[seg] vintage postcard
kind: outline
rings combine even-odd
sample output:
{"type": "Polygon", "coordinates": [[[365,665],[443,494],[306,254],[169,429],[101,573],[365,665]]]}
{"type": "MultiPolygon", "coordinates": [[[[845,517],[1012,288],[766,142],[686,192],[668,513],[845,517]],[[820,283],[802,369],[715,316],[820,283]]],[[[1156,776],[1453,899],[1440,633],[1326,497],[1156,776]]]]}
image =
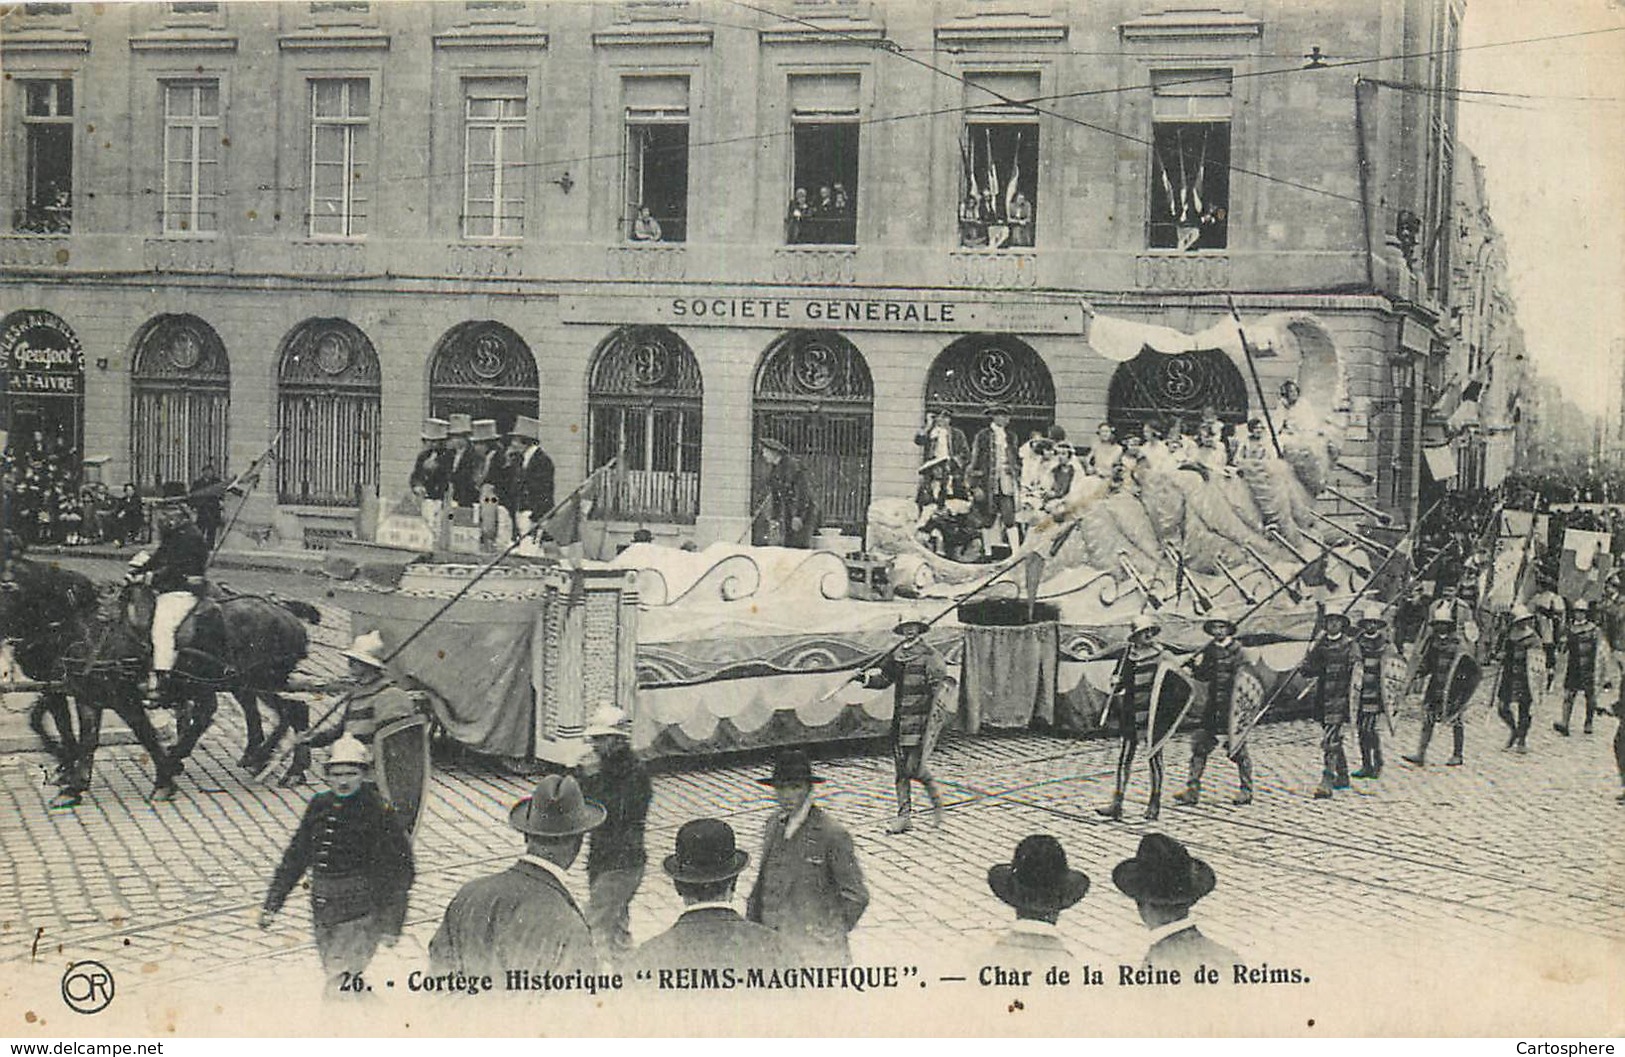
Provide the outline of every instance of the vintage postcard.
{"type": "Polygon", "coordinates": [[[1625,586],[1625,12],[1617,2],[1476,0],[445,0],[9,3],[0,10],[0,802],[0,1035],[22,1039],[378,1035],[1614,1036],[1625,1029],[1625,586]]]}

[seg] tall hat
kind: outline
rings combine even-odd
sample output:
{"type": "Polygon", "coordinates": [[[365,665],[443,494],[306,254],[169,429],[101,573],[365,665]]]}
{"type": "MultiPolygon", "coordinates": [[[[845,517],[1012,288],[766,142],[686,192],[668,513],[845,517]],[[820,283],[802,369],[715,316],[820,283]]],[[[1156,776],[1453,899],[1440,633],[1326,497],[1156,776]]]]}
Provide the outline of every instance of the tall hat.
{"type": "Polygon", "coordinates": [[[336,766],[345,765],[364,767],[370,766],[372,762],[372,753],[368,747],[351,734],[345,734],[334,742],[325,766],[329,769],[336,766]]]}
{"type": "Polygon", "coordinates": [[[517,437],[540,441],[540,421],[533,417],[524,415],[518,415],[509,434],[512,437],[517,437]]]}
{"type": "Polygon", "coordinates": [[[1119,863],[1113,870],[1113,881],[1116,887],[1137,902],[1178,906],[1192,904],[1213,890],[1217,881],[1214,872],[1207,863],[1191,855],[1183,844],[1161,833],[1151,833],[1142,837],[1135,856],[1119,863]]]}
{"type": "Polygon", "coordinates": [[[605,819],[607,812],[600,804],[585,799],[575,778],[570,776],[549,775],[542,778],[531,797],[520,800],[510,811],[509,822],[512,827],[528,835],[552,838],[560,838],[585,833],[599,826],[605,819]]]}
{"type": "Polygon", "coordinates": [[[596,711],[589,720],[584,733],[585,737],[605,736],[630,737],[630,719],[624,711],[612,706],[604,706],[596,711]]]}
{"type": "Polygon", "coordinates": [[[987,878],[989,887],[998,898],[1017,909],[1054,912],[1068,908],[1083,898],[1090,886],[1089,878],[1083,872],[1069,868],[1065,851],[1057,839],[1049,835],[1035,834],[1023,838],[1016,846],[1010,864],[1001,863],[988,867],[987,878]]]}
{"type": "Polygon", "coordinates": [[[471,440],[476,442],[483,441],[495,441],[498,437],[497,422],[493,419],[478,419],[471,422],[472,431],[471,440]]]}
{"type": "Polygon", "coordinates": [[[446,440],[449,433],[449,423],[443,419],[431,417],[425,419],[422,429],[421,440],[446,440]]]}
{"type": "Polygon", "coordinates": [[[448,432],[451,437],[471,435],[472,431],[472,419],[470,415],[461,413],[452,413],[448,419],[448,432]]]}
{"type": "Polygon", "coordinates": [[[688,821],[681,826],[676,837],[674,854],[665,857],[662,866],[675,881],[699,884],[709,884],[735,878],[749,863],[749,855],[736,847],[735,833],[730,825],[723,820],[712,818],[701,818],[688,821]]]}
{"type": "Polygon", "coordinates": [[[774,786],[793,784],[817,784],[825,780],[813,774],[810,759],[805,751],[794,749],[783,751],[775,760],[774,769],[769,777],[757,779],[758,783],[774,786]]]}
{"type": "Polygon", "coordinates": [[[342,655],[377,669],[382,669],[387,666],[381,656],[385,647],[384,641],[379,631],[373,630],[356,637],[348,649],[341,651],[342,655]]]}

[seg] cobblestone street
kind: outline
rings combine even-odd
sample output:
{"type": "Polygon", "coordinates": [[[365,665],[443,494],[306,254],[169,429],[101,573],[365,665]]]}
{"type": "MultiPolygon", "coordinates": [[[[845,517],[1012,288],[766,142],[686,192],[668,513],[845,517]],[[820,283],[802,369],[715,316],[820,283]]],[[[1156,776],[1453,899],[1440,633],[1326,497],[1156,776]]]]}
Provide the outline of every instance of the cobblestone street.
{"type": "MultiPolygon", "coordinates": [[[[1260,796],[1249,808],[1229,804],[1234,772],[1216,756],[1201,807],[1165,807],[1161,823],[1105,822],[1092,811],[1109,793],[1116,744],[1025,735],[947,739],[935,766],[949,793],[945,824],[895,837],[883,832],[893,807],[889,757],[853,754],[822,761],[819,797],[854,834],[873,899],[852,941],[858,962],[923,965],[944,974],[1008,925],[1010,913],[986,888],[985,872],[1029,832],[1053,832],[1094,882],[1088,897],[1061,918],[1061,928],[1083,961],[1107,969],[1138,961],[1147,941],[1132,904],[1111,886],[1111,869],[1154,827],[1182,839],[1217,870],[1220,886],[1198,909],[1206,931],[1248,958],[1313,967],[1331,951],[1460,949],[1537,942],[1547,951],[1612,951],[1616,967],[1625,921],[1617,886],[1625,861],[1610,744],[1615,720],[1602,717],[1596,734],[1563,739],[1551,731],[1555,696],[1539,712],[1527,757],[1501,752],[1505,731],[1482,705],[1472,715],[1465,768],[1390,766],[1381,778],[1324,802],[1308,797],[1319,771],[1318,730],[1300,721],[1261,728],[1254,748],[1260,796]]],[[[274,970],[318,976],[305,901],[295,897],[271,931],[254,922],[268,877],[314,786],[284,791],[237,768],[242,717],[228,702],[189,765],[174,803],[148,804],[150,774],[138,747],[104,749],[90,796],[78,810],[50,811],[44,754],[23,751],[0,758],[0,851],[8,865],[0,892],[0,949],[11,968],[92,958],[120,967],[121,986],[134,990],[209,981],[251,982],[274,970]]],[[[458,762],[440,767],[416,848],[418,869],[405,940],[376,963],[379,974],[419,967],[442,910],[460,884],[515,857],[521,844],[505,823],[508,806],[530,790],[526,779],[458,762]]],[[[726,816],[753,850],[770,803],[761,761],[667,771],[657,776],[648,842],[652,864],[633,907],[633,935],[642,939],[666,927],[680,904],[658,866],[681,822],[700,815],[726,816]]],[[[312,675],[334,674],[347,621],[326,605],[308,666],[312,675]]],[[[1167,797],[1183,786],[1188,752],[1183,737],[1170,749],[1167,797]]],[[[1138,819],[1146,795],[1143,769],[1130,790],[1129,818],[1138,819]]],[[[1415,724],[1402,721],[1389,758],[1410,748],[1415,724]]]]}

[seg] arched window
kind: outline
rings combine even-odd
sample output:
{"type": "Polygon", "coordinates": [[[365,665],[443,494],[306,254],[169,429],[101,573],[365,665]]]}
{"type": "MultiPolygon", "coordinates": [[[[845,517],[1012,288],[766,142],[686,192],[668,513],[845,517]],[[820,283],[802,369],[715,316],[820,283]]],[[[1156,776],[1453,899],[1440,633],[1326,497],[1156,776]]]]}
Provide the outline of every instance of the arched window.
{"type": "Polygon", "coordinates": [[[926,408],[948,408],[955,425],[971,437],[988,422],[984,408],[991,403],[1003,403],[1011,408],[1011,429],[1018,438],[1055,423],[1055,392],[1051,376],[1039,353],[1026,343],[1008,335],[978,334],[959,338],[944,349],[932,364],[926,384],[926,408]]]}
{"type": "MultiPolygon", "coordinates": [[[[873,435],[873,381],[863,355],[846,337],[833,331],[794,330],[777,337],[764,352],[757,373],[754,398],[752,510],[760,509],[765,497],[766,465],[754,456],[763,438],[782,441],[806,468],[808,481],[822,513],[822,524],[858,536],[864,531],[870,494],[873,435]]],[[[765,542],[766,520],[756,519],[757,542],[765,542]]]]}
{"type": "Polygon", "coordinates": [[[278,386],[278,502],[324,506],[348,506],[358,503],[362,489],[374,487],[379,477],[380,366],[375,350],[363,331],[342,319],[313,319],[300,324],[284,341],[279,361],[278,386]]]}
{"type": "Polygon", "coordinates": [[[152,319],[137,333],[132,369],[131,479],[145,489],[170,481],[188,483],[196,479],[207,463],[223,475],[227,468],[230,373],[227,353],[215,330],[197,316],[165,314],[152,319]]]}
{"type": "Polygon", "coordinates": [[[445,334],[435,348],[430,369],[430,414],[443,419],[454,413],[465,413],[476,419],[487,418],[497,420],[499,432],[508,433],[518,415],[537,416],[539,389],[537,364],[527,344],[510,328],[492,321],[470,321],[455,326],[445,334]]]}
{"type": "Polygon", "coordinates": [[[594,469],[614,458],[618,463],[599,499],[596,512],[607,518],[689,524],[696,520],[699,508],[703,387],[699,366],[688,344],[668,329],[650,326],[624,326],[611,333],[595,351],[589,379],[589,466],[594,469]]]}
{"type": "Polygon", "coordinates": [[[1169,355],[1146,348],[1139,355],[1117,367],[1108,390],[1108,421],[1120,432],[1173,417],[1181,420],[1199,418],[1206,407],[1212,407],[1223,422],[1240,423],[1247,419],[1249,402],[1246,383],[1238,368],[1222,350],[1212,349],[1169,355]]]}

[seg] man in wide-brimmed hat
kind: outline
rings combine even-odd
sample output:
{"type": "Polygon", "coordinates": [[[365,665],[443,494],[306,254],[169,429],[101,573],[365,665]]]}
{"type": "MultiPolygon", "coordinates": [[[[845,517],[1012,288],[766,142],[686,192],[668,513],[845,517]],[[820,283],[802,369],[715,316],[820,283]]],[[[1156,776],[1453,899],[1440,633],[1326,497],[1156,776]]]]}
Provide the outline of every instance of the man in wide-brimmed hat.
{"type": "MultiPolygon", "coordinates": [[[[1231,714],[1235,705],[1236,681],[1244,663],[1241,645],[1235,636],[1238,627],[1234,620],[1225,615],[1213,615],[1203,623],[1203,630],[1211,637],[1191,667],[1193,677],[1207,685],[1207,705],[1198,728],[1192,735],[1192,752],[1187,788],[1174,797],[1174,803],[1193,807],[1199,803],[1202,777],[1210,754],[1219,744],[1221,736],[1228,739],[1231,714]]],[[[1238,771],[1239,791],[1233,802],[1237,805],[1250,804],[1253,798],[1253,768],[1247,744],[1243,740],[1234,757],[1238,771]]]]}
{"type": "Polygon", "coordinates": [[[847,962],[850,957],[847,937],[867,908],[869,896],[849,833],[812,801],[812,787],[824,780],[814,775],[806,752],[794,749],[781,752],[769,777],[757,781],[772,786],[777,808],[766,825],[759,870],[747,903],[747,918],[778,931],[788,944],[802,956],[821,961],[847,962]]]}
{"type": "MultiPolygon", "coordinates": [[[[1089,890],[1091,880],[1082,872],[1071,868],[1061,843],[1051,835],[1035,834],[1024,837],[1016,846],[1010,862],[992,865],[987,872],[987,885],[998,898],[1016,910],[1016,922],[981,959],[982,963],[1022,971],[1047,971],[1048,967],[1075,964],[1078,960],[1057,929],[1059,914],[1079,902],[1089,890]]],[[[1023,983],[1038,984],[1039,980],[1027,980],[1023,983]]]]}
{"type": "Polygon", "coordinates": [[[1152,943],[1141,965],[1145,968],[1191,971],[1202,965],[1222,972],[1239,959],[1235,952],[1204,936],[1190,918],[1191,907],[1216,887],[1215,873],[1206,862],[1192,856],[1183,844],[1159,832],[1142,836],[1135,856],[1119,863],[1112,872],[1114,886],[1135,901],[1141,920],[1152,933],[1152,943]]]}
{"type": "Polygon", "coordinates": [[[575,778],[550,774],[541,780],[532,795],[516,803],[509,813],[509,824],[525,836],[526,853],[505,871],[468,882],[453,898],[429,947],[431,972],[489,975],[500,981],[510,969],[532,974],[594,969],[596,958],[589,929],[566,884],[566,872],[579,855],[584,835],[604,822],[605,808],[584,798],[575,778]]]}
{"type": "Polygon", "coordinates": [[[1003,540],[1013,552],[1020,544],[1015,512],[1020,482],[1019,451],[1022,443],[1011,429],[1011,408],[1004,403],[991,403],[984,409],[990,423],[978,432],[972,442],[967,479],[975,504],[994,540],[1003,540]]]}
{"type": "Polygon", "coordinates": [[[1380,777],[1384,762],[1379,719],[1393,708],[1395,703],[1388,700],[1390,689],[1384,677],[1384,668],[1395,653],[1389,641],[1384,606],[1379,602],[1374,601],[1367,604],[1358,623],[1356,683],[1353,695],[1357,705],[1357,733],[1362,759],[1362,767],[1353,773],[1352,778],[1373,779],[1380,777]]]}
{"type": "Polygon", "coordinates": [[[1418,747],[1414,754],[1402,755],[1402,759],[1417,766],[1425,765],[1427,749],[1436,725],[1453,711],[1453,752],[1446,766],[1460,766],[1463,762],[1465,734],[1462,709],[1454,706],[1450,700],[1450,684],[1464,650],[1453,601],[1444,598],[1433,608],[1420,664],[1427,677],[1423,700],[1423,714],[1418,747]]]}
{"type": "Polygon", "coordinates": [[[1332,611],[1325,614],[1322,633],[1310,647],[1302,670],[1306,677],[1315,680],[1314,710],[1322,726],[1321,746],[1323,759],[1322,777],[1312,796],[1317,799],[1331,798],[1335,790],[1349,789],[1351,785],[1344,743],[1344,729],[1348,721],[1357,650],[1353,637],[1348,634],[1350,623],[1347,613],[1332,611]]]}
{"type": "Polygon", "coordinates": [[[632,948],[628,908],[643,879],[646,865],[645,823],[654,790],[647,769],[631,748],[631,720],[623,710],[605,705],[592,715],[584,732],[593,750],[578,770],[583,795],[605,807],[606,819],[590,836],[586,866],[590,893],[586,917],[595,944],[606,961],[616,961],[632,948]]]}
{"type": "MultiPolygon", "coordinates": [[[[630,979],[650,979],[642,974],[667,969],[726,967],[737,969],[792,965],[797,959],[779,932],[743,918],[732,905],[738,877],[749,863],[749,854],[737,848],[734,830],[721,819],[703,818],[686,821],[677,833],[674,853],[665,857],[662,863],[685,907],[670,928],[642,944],[632,956],[626,973],[630,979]]],[[[649,981],[659,986],[658,977],[649,981]]]]}
{"type": "Polygon", "coordinates": [[[769,538],[768,542],[791,548],[809,549],[821,519],[818,503],[810,484],[805,466],[800,459],[793,455],[785,442],[772,437],[763,437],[759,442],[760,453],[770,469],[765,482],[769,519],[778,526],[777,539],[769,538]]]}
{"type": "Polygon", "coordinates": [[[1540,670],[1545,659],[1534,613],[1522,603],[1515,603],[1510,610],[1510,624],[1505,634],[1501,650],[1502,667],[1497,688],[1497,709],[1509,727],[1509,739],[1505,749],[1527,754],[1527,739],[1534,699],[1544,691],[1545,679],[1540,670]]]}
{"type": "MultiPolygon", "coordinates": [[[[1118,729],[1121,740],[1113,795],[1109,804],[1096,809],[1098,814],[1111,819],[1121,819],[1125,794],[1141,732],[1148,725],[1152,702],[1151,694],[1159,668],[1167,661],[1166,653],[1155,641],[1161,629],[1153,617],[1142,613],[1133,619],[1128,643],[1114,673],[1107,706],[1110,719],[1118,729]]],[[[1152,821],[1159,817],[1164,770],[1162,752],[1159,748],[1149,755],[1150,794],[1145,818],[1152,821]]]]}
{"type": "Polygon", "coordinates": [[[891,740],[895,768],[898,814],[887,827],[887,833],[903,833],[911,827],[911,784],[917,780],[923,785],[932,806],[933,820],[939,826],[942,820],[941,795],[929,768],[929,758],[942,722],[932,720],[951,706],[943,699],[957,689],[957,681],[950,676],[942,656],[923,638],[929,626],[921,620],[905,620],[895,625],[894,632],[904,640],[879,666],[858,673],[853,677],[868,689],[894,688],[894,706],[891,724],[891,740]]]}
{"type": "Polygon", "coordinates": [[[355,637],[350,646],[340,653],[346,658],[354,688],[347,692],[341,722],[326,731],[312,734],[303,740],[311,746],[318,747],[334,743],[341,735],[353,736],[371,751],[378,729],[401,718],[417,715],[432,719],[433,714],[427,695],[409,679],[399,678],[392,674],[386,661],[384,639],[378,630],[370,630],[355,637]]]}
{"type": "Polygon", "coordinates": [[[260,928],[268,928],[301,877],[309,873],[315,942],[327,981],[327,996],[340,995],[340,985],[362,973],[381,943],[392,947],[401,931],[414,874],[411,847],[400,818],[365,779],[373,757],[369,749],[353,736],[338,739],[323,772],[330,789],[313,797],[271,881],[259,919],[260,928]]]}

